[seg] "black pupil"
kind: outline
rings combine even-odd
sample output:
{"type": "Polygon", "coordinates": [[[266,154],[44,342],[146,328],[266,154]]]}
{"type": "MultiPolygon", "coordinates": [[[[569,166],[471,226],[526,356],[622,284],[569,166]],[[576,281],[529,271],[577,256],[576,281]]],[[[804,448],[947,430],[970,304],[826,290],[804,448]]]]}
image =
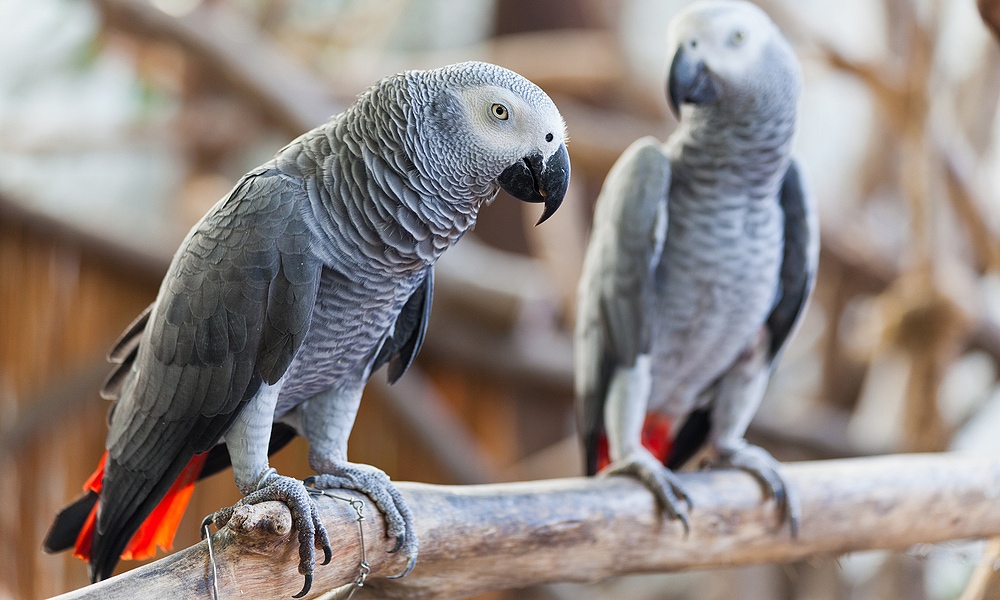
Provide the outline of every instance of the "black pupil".
{"type": "Polygon", "coordinates": [[[505,115],[505,110],[503,106],[499,105],[498,104],[495,108],[495,112],[497,116],[501,117],[505,115]]]}
{"type": "Polygon", "coordinates": [[[553,140],[553,136],[552,133],[548,133],[545,137],[546,142],[550,142],[553,140]]]}

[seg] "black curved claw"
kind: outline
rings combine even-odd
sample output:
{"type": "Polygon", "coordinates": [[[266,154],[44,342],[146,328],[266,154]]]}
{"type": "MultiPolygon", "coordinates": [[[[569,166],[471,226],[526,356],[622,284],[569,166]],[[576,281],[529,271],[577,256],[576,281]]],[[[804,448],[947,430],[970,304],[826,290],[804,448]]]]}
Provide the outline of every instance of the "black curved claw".
{"type": "Polygon", "coordinates": [[[687,494],[682,488],[678,488],[675,493],[680,499],[684,501],[687,507],[688,512],[693,511],[693,502],[687,494]]]}
{"type": "Polygon", "coordinates": [[[409,563],[404,571],[395,577],[403,577],[414,568],[417,554],[417,538],[412,522],[412,516],[403,499],[385,473],[373,467],[351,463],[343,462],[332,464],[330,470],[336,472],[323,474],[311,478],[306,482],[317,488],[319,494],[322,490],[349,489],[365,494],[382,514],[385,520],[387,537],[395,537],[394,547],[387,552],[396,553],[401,551],[408,557],[409,563]]]}
{"type": "Polygon", "coordinates": [[[780,522],[787,521],[789,525],[790,535],[793,540],[798,538],[799,524],[799,518],[797,502],[783,485],[780,490],[775,488],[774,492],[774,496],[776,503],[779,508],[779,514],[780,522]]]}
{"type": "Polygon", "coordinates": [[[313,579],[312,573],[304,575],[305,580],[304,585],[301,591],[292,597],[295,598],[300,598],[305,596],[310,590],[312,585],[313,579]]]}
{"type": "MultiPolygon", "coordinates": [[[[689,536],[691,531],[689,521],[687,515],[682,513],[677,513],[671,516],[680,522],[684,530],[684,539],[687,539],[689,536]]],[[[688,502],[689,510],[692,508],[688,502]]]]}
{"type": "Polygon", "coordinates": [[[257,490],[250,493],[233,506],[219,511],[210,517],[217,526],[224,526],[231,517],[235,509],[241,506],[257,504],[266,501],[278,501],[284,503],[291,513],[293,527],[298,533],[299,557],[299,571],[305,578],[303,589],[293,598],[300,598],[308,594],[313,582],[313,571],[315,563],[315,548],[320,547],[324,550],[324,564],[328,564],[332,559],[332,550],[326,530],[316,513],[317,508],[314,502],[309,496],[309,490],[303,486],[303,482],[294,478],[278,475],[272,468],[262,479],[257,490]]]}
{"type": "MultiPolygon", "coordinates": [[[[676,505],[670,502],[665,494],[665,490],[653,490],[657,500],[657,503],[662,511],[666,512],[671,519],[679,521],[682,526],[684,531],[683,538],[688,539],[691,530],[689,520],[687,514],[677,509],[676,505]]],[[[693,504],[687,495],[682,490],[678,489],[674,491],[676,497],[683,500],[686,504],[689,513],[693,508],[693,504]]]]}
{"type": "Polygon", "coordinates": [[[794,489],[786,484],[782,475],[780,463],[765,450],[759,447],[743,443],[735,448],[721,451],[717,459],[709,463],[710,467],[736,468],[748,473],[758,481],[766,498],[773,498],[778,509],[781,524],[788,520],[792,540],[798,537],[800,507],[794,489]]]}
{"type": "Polygon", "coordinates": [[[416,560],[416,556],[411,556],[409,560],[406,568],[400,573],[395,575],[387,576],[386,579],[399,579],[404,577],[412,571],[415,566],[416,560]]]}
{"type": "Polygon", "coordinates": [[[671,518],[680,522],[684,530],[684,538],[688,537],[691,529],[687,513],[692,511],[693,503],[677,476],[647,451],[642,449],[628,455],[624,459],[614,462],[601,471],[601,475],[625,475],[637,478],[641,483],[651,491],[655,498],[659,509],[671,518]],[[686,506],[688,511],[681,510],[681,500],[686,506]]]}

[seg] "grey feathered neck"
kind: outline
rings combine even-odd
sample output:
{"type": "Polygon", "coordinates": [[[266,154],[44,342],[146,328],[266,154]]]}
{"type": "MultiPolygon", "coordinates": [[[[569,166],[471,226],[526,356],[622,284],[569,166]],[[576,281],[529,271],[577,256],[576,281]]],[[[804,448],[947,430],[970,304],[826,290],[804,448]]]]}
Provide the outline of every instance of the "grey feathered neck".
{"type": "MultiPolygon", "coordinates": [[[[769,195],[777,189],[790,160],[790,148],[795,128],[800,83],[797,70],[784,71],[767,68],[756,81],[753,95],[733,93],[715,105],[699,107],[685,113],[684,118],[677,131],[667,143],[677,171],[705,168],[740,170],[740,175],[751,188],[769,195]]],[[[786,61],[788,57],[780,55],[783,50],[771,46],[761,62],[766,67],[773,67],[776,61],[786,61]]]]}
{"type": "MultiPolygon", "coordinates": [[[[361,226],[357,229],[372,232],[368,238],[338,241],[347,253],[362,253],[384,263],[418,269],[431,264],[474,225],[479,208],[495,196],[496,186],[486,189],[463,188],[454,181],[443,180],[430,165],[440,163],[420,139],[419,122],[423,108],[443,89],[455,82],[445,77],[447,69],[425,72],[408,72],[385,78],[364,92],[352,106],[326,124],[304,135],[286,149],[284,156],[298,155],[295,161],[303,172],[311,171],[315,180],[322,182],[320,194],[326,203],[334,203],[330,198],[341,198],[342,206],[331,204],[326,210],[361,226]],[[338,190],[330,195],[330,187],[338,190]]],[[[329,231],[331,238],[337,237],[335,222],[322,226],[329,231]]],[[[315,211],[319,223],[325,220],[320,211],[315,211]]]]}

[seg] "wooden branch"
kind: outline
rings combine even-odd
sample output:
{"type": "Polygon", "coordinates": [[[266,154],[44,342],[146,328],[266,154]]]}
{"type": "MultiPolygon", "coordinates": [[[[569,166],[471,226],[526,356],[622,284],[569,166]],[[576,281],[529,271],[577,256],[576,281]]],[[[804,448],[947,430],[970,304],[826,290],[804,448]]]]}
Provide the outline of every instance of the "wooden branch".
{"type": "MultiPolygon", "coordinates": [[[[786,528],[777,529],[773,502],[760,503],[760,486],[748,475],[732,471],[681,474],[695,507],[688,537],[676,522],[662,520],[648,491],[631,478],[568,479],[478,486],[436,486],[411,483],[397,484],[413,511],[420,541],[420,557],[414,572],[400,580],[383,579],[403,569],[404,558],[386,553],[393,543],[384,537],[384,525],[371,506],[365,506],[364,537],[372,575],[356,597],[403,598],[455,598],[496,590],[560,581],[594,581],[611,575],[790,561],[857,550],[903,548],[913,544],[1000,535],[1000,456],[926,454],[787,464],[785,474],[801,498],[803,512],[799,538],[792,541],[786,528]]],[[[221,597],[289,597],[301,588],[296,549],[289,542],[289,515],[281,503],[242,508],[229,526],[213,536],[221,597]]],[[[59,598],[132,599],[136,597],[210,597],[206,546],[204,542],[161,560],[59,598]]],[[[321,496],[318,502],[335,546],[332,564],[317,567],[311,598],[356,579],[360,554],[357,516],[347,502],[321,496]]],[[[356,494],[336,492],[343,497],[358,498],[356,494]]]]}
{"type": "Polygon", "coordinates": [[[959,221],[967,233],[975,257],[977,272],[994,271],[1000,264],[1000,247],[996,234],[990,227],[990,221],[984,213],[990,202],[988,193],[983,190],[976,176],[977,167],[982,162],[972,145],[963,133],[953,102],[938,99],[929,119],[929,131],[936,157],[943,167],[950,192],[949,196],[959,221]]]}
{"type": "Polygon", "coordinates": [[[977,4],[983,21],[993,34],[996,40],[1000,43],[1000,0],[978,0],[977,4]]]}
{"type": "Polygon", "coordinates": [[[304,67],[243,17],[220,3],[203,3],[184,17],[174,18],[162,12],[144,0],[97,0],[97,4],[113,26],[138,34],[172,41],[194,56],[241,92],[245,97],[254,101],[277,123],[291,135],[297,135],[321,124],[342,109],[332,98],[328,86],[322,83],[304,67]]]}

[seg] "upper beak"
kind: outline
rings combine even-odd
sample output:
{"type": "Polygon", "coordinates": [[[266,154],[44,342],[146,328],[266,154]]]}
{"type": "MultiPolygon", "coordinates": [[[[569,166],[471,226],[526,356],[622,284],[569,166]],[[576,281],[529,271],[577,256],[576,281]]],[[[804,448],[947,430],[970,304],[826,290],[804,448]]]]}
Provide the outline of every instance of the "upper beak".
{"type": "Polygon", "coordinates": [[[675,117],[680,118],[680,106],[685,103],[698,104],[710,104],[717,100],[721,91],[719,82],[706,67],[703,61],[692,56],[690,52],[681,45],[674,56],[670,68],[667,87],[669,102],[675,117]]]}
{"type": "Polygon", "coordinates": [[[546,160],[537,152],[524,157],[503,171],[498,179],[501,188],[512,196],[526,202],[544,203],[544,210],[536,225],[540,224],[549,218],[560,206],[567,190],[570,178],[570,163],[565,144],[561,144],[557,150],[546,160]]]}

